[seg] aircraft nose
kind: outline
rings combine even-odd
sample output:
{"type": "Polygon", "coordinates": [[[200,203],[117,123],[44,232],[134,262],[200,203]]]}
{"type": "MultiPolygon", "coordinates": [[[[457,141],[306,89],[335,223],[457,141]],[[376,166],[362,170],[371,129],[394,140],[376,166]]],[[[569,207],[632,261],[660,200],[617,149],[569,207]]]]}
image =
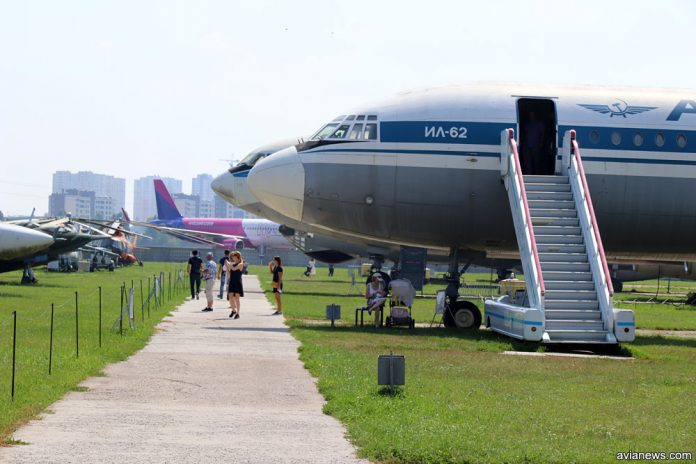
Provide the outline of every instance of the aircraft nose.
{"type": "Polygon", "coordinates": [[[12,259],[26,256],[47,248],[54,242],[53,238],[47,234],[20,226],[3,225],[0,242],[2,242],[0,249],[0,254],[3,259],[12,259]]]}
{"type": "Polygon", "coordinates": [[[228,172],[226,172],[216,177],[212,182],[211,185],[212,190],[214,191],[223,198],[230,203],[234,204],[235,199],[234,190],[234,178],[232,174],[228,172]]]}
{"type": "Polygon", "coordinates": [[[289,147],[267,157],[256,164],[250,172],[248,179],[249,189],[261,202],[279,213],[296,220],[301,221],[303,208],[305,177],[305,171],[295,147],[289,147]]]}

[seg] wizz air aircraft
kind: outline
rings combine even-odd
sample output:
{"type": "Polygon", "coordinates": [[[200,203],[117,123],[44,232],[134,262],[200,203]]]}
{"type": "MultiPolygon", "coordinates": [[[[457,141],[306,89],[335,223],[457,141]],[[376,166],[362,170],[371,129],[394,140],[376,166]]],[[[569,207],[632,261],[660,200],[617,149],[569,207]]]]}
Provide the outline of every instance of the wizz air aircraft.
{"type": "Polygon", "coordinates": [[[449,286],[446,318],[460,326],[477,326],[482,316],[472,304],[457,298],[459,260],[474,257],[520,257],[525,273],[527,299],[521,306],[505,300],[486,308],[485,323],[500,332],[520,338],[550,342],[612,343],[633,338],[633,315],[612,308],[613,290],[606,261],[695,261],[696,250],[696,91],[574,87],[557,88],[496,84],[474,84],[403,93],[385,102],[352,110],[325,125],[310,139],[265,158],[249,172],[249,188],[264,204],[296,220],[333,231],[400,244],[450,249],[453,284],[449,286]]]}
{"type": "Polygon", "coordinates": [[[268,248],[285,250],[293,248],[279,231],[279,225],[270,221],[263,219],[207,218],[187,218],[182,216],[163,181],[156,179],[154,184],[158,218],[151,223],[161,231],[182,239],[204,244],[208,244],[234,250],[240,250],[245,248],[257,248],[263,251],[268,248]]]}

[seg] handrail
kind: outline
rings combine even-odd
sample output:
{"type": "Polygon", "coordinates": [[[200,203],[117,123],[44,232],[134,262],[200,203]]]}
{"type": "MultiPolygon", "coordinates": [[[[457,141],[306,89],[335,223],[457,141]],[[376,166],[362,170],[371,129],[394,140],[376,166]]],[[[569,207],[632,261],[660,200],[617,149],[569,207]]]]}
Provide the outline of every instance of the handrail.
{"type": "Polygon", "coordinates": [[[514,138],[514,130],[510,128],[508,130],[508,140],[512,151],[516,169],[517,176],[520,184],[521,194],[523,202],[525,216],[529,232],[533,255],[542,297],[545,296],[545,285],[543,276],[541,269],[539,257],[529,209],[523,175],[517,147],[517,143],[514,138]]]}
{"type": "Polygon", "coordinates": [[[601,237],[599,233],[598,226],[585,174],[581,158],[580,150],[576,138],[576,133],[575,129],[570,131],[571,144],[578,167],[578,171],[580,176],[588,208],[590,214],[591,224],[597,243],[605,279],[610,297],[614,295],[614,289],[611,280],[606,259],[601,237]]]}

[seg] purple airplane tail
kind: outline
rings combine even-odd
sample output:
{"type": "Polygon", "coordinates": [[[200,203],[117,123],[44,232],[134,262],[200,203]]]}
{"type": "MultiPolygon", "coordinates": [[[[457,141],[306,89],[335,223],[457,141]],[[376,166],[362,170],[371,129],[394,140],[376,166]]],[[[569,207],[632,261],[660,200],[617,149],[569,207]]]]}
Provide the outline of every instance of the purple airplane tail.
{"type": "Polygon", "coordinates": [[[154,185],[158,220],[174,220],[181,219],[182,217],[163,181],[159,179],[154,179],[154,185]]]}

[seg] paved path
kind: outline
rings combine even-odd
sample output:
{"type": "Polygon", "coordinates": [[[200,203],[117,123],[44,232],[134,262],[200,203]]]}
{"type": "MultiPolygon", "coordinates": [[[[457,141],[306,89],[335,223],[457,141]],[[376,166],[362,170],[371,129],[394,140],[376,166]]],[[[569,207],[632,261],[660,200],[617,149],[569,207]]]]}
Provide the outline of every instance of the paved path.
{"type": "Polygon", "coordinates": [[[239,320],[228,320],[227,303],[216,299],[214,313],[200,313],[204,300],[186,302],[160,324],[160,330],[144,349],[125,361],[106,368],[107,377],[91,378],[83,383],[90,391],[72,392],[50,407],[55,412],[28,424],[14,433],[14,438],[30,443],[26,446],[0,447],[0,463],[212,463],[357,463],[354,449],[345,438],[345,430],[338,421],[322,413],[323,399],[317,391],[314,381],[298,359],[298,343],[289,333],[280,316],[271,316],[272,310],[261,291],[256,276],[245,276],[246,297],[242,301],[242,314],[239,320]]]}

